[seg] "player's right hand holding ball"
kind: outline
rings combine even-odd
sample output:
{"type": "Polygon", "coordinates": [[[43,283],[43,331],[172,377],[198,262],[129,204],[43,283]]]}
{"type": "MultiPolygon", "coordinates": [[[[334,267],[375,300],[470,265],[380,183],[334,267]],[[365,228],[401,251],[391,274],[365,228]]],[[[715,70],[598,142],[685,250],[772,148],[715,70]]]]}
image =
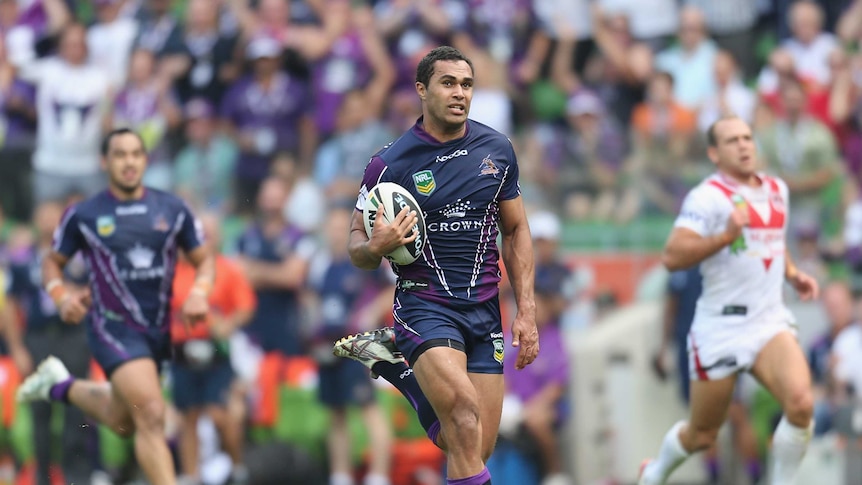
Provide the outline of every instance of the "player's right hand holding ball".
{"type": "Polygon", "coordinates": [[[368,250],[375,255],[381,257],[390,253],[399,247],[413,242],[416,238],[418,234],[412,230],[413,226],[417,223],[417,215],[405,207],[399,212],[391,223],[387,223],[382,210],[377,211],[374,221],[374,225],[371,237],[368,242],[368,250]]]}

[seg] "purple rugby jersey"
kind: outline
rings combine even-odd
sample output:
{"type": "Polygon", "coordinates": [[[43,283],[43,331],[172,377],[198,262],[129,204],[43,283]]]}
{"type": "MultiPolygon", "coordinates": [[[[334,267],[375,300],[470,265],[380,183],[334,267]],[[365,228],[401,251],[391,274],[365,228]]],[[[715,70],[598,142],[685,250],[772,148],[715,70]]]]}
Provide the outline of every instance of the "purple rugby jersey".
{"type": "Polygon", "coordinates": [[[233,124],[239,132],[251,134],[257,139],[265,140],[260,147],[264,151],[242,152],[237,167],[237,173],[241,178],[261,180],[269,173],[271,157],[279,152],[296,152],[299,147],[299,127],[303,117],[312,113],[314,108],[312,93],[306,83],[283,72],[277,75],[269,91],[264,91],[251,75],[237,81],[227,93],[222,105],[222,116],[233,124]]]}
{"type": "Polygon", "coordinates": [[[365,171],[356,208],[362,210],[367,192],[379,182],[394,182],[408,189],[418,202],[424,214],[428,233],[423,256],[410,265],[391,265],[398,276],[399,288],[406,282],[413,283],[411,292],[428,300],[447,302],[453,299],[476,302],[483,302],[497,296],[500,277],[499,252],[496,244],[501,201],[520,197],[518,164],[511,143],[503,134],[470,119],[464,137],[444,143],[438,142],[421,127],[421,117],[413,128],[372,157],[365,171]]]}
{"type": "Polygon", "coordinates": [[[202,236],[195,218],[180,198],[148,187],[140,200],[120,201],[108,191],[104,191],[67,209],[54,235],[54,250],[68,258],[80,251],[89,270],[93,304],[91,312],[95,332],[99,334],[108,320],[116,320],[138,329],[167,329],[170,316],[169,308],[178,249],[189,252],[202,244],[202,236]]]}
{"type": "Polygon", "coordinates": [[[371,79],[372,71],[363,48],[359,33],[352,30],[335,40],[329,54],[315,64],[313,71],[314,86],[315,112],[317,127],[322,135],[328,135],[336,131],[336,119],[345,94],[350,90],[364,86],[371,79]]]}

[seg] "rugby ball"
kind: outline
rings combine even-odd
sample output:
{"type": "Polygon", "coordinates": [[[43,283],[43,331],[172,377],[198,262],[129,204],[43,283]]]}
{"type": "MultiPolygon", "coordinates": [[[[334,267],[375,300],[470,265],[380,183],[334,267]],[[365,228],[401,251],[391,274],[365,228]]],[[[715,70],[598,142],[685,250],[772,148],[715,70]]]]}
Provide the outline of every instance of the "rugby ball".
{"type": "Polygon", "coordinates": [[[386,255],[387,260],[399,265],[407,265],[412,263],[421,256],[427,239],[426,227],[423,213],[417,202],[407,189],[395,183],[389,182],[382,182],[373,187],[368,193],[364,203],[363,217],[366,233],[369,239],[372,235],[374,222],[378,211],[383,210],[383,216],[387,223],[391,222],[400,211],[405,207],[417,214],[417,223],[412,227],[413,232],[418,234],[417,238],[410,244],[398,248],[386,255]]]}

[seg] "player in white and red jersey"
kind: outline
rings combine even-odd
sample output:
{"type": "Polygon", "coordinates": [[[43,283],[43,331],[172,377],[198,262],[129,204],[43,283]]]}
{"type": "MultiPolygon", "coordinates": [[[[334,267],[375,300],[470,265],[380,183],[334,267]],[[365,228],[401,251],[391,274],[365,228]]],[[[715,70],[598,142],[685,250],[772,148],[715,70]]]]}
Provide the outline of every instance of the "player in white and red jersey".
{"type": "Polygon", "coordinates": [[[703,293],[699,300],[688,342],[690,360],[691,400],[689,421],[677,422],[665,436],[657,459],[647,462],[642,469],[639,485],[663,485],[670,474],[692,454],[711,447],[726,417],[739,371],[749,371],[781,403],[784,414],[774,434],[772,485],[790,485],[793,481],[811,435],[813,402],[808,364],[795,336],[795,322],[782,300],[783,282],[791,284],[803,299],[816,298],[819,290],[815,280],[796,268],[785,249],[788,202],[787,185],[779,179],[757,172],[756,150],[750,127],[740,118],[728,117],[718,120],[708,131],[708,155],[718,169],[688,194],[664,250],[663,261],[669,270],[683,269],[700,263],[703,277],[703,293]]]}

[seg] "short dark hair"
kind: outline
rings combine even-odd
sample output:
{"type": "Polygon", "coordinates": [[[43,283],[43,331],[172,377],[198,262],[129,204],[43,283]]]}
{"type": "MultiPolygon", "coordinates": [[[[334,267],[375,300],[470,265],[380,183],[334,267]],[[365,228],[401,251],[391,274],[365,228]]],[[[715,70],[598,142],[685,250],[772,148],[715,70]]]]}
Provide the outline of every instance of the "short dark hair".
{"type": "Polygon", "coordinates": [[[474,70],[473,63],[459,50],[450,46],[440,46],[432,50],[424,57],[420,61],[417,67],[416,76],[416,81],[427,87],[434,72],[434,66],[437,61],[465,61],[473,72],[474,70]]]}
{"type": "Polygon", "coordinates": [[[718,140],[716,130],[717,125],[722,122],[733,119],[742,119],[735,114],[731,113],[727,113],[722,115],[715,121],[710,125],[706,133],[707,142],[710,147],[718,147],[718,140]]]}
{"type": "Polygon", "coordinates": [[[101,154],[103,157],[107,157],[110,148],[110,144],[113,138],[117,136],[127,134],[131,134],[137,137],[140,142],[143,148],[145,146],[144,142],[142,138],[138,133],[131,129],[126,127],[120,127],[112,130],[105,135],[102,141],[100,149],[101,154]]]}

